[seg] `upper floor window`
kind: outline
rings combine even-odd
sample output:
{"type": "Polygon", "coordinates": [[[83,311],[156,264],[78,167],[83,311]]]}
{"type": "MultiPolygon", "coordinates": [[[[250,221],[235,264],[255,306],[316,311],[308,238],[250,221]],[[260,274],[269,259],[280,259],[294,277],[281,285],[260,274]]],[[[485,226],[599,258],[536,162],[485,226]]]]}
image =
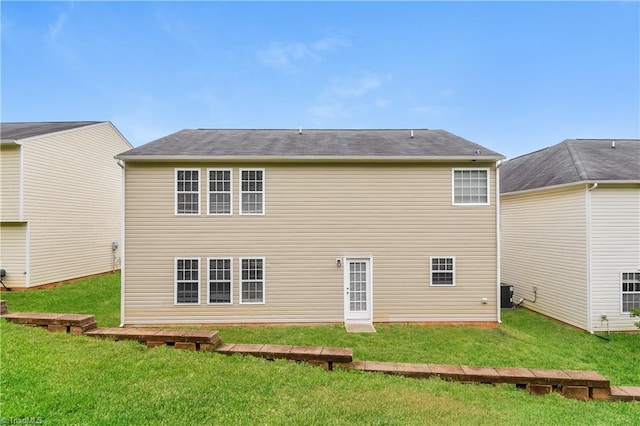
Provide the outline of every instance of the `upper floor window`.
{"type": "Polygon", "coordinates": [[[468,168],[463,169],[453,169],[453,205],[489,205],[489,169],[468,168]]]}
{"type": "Polygon", "coordinates": [[[240,214],[252,214],[259,215],[264,214],[264,169],[240,169],[241,182],[240,189],[240,214]]]}
{"type": "Polygon", "coordinates": [[[430,257],[430,277],[432,286],[451,286],[455,285],[455,257],[430,257]]]}
{"type": "Polygon", "coordinates": [[[228,215],[232,214],[232,171],[229,169],[208,169],[209,180],[208,183],[209,187],[208,196],[208,214],[215,214],[228,215]]]}
{"type": "Polygon", "coordinates": [[[200,286],[199,271],[199,258],[177,258],[175,261],[175,304],[199,304],[199,290],[200,286]]]}
{"type": "Polygon", "coordinates": [[[622,313],[629,313],[634,308],[640,308],[640,272],[624,272],[621,274],[622,294],[622,313]]]}
{"type": "Polygon", "coordinates": [[[199,179],[200,169],[176,169],[175,174],[175,187],[176,191],[175,196],[175,214],[193,215],[197,215],[200,213],[199,190],[199,179]]]}

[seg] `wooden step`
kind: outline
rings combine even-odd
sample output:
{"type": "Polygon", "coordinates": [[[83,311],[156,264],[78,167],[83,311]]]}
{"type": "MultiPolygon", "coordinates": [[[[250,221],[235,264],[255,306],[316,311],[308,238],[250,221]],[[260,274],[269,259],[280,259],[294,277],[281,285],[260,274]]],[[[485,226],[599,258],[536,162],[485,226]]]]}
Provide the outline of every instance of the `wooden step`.
{"type": "Polygon", "coordinates": [[[0,300],[0,315],[3,315],[7,313],[8,311],[6,300],[0,300]]]}
{"type": "Polygon", "coordinates": [[[70,326],[81,327],[95,322],[94,315],[76,314],[42,313],[14,312],[16,313],[5,313],[2,317],[8,321],[19,324],[34,326],[47,326],[51,325],[70,326]]]}
{"type": "Polygon", "coordinates": [[[610,399],[617,401],[640,401],[640,387],[622,386],[611,386],[611,392],[610,399]]]}
{"type": "Polygon", "coordinates": [[[217,331],[197,330],[164,329],[148,328],[97,328],[85,332],[84,334],[91,337],[102,338],[109,338],[116,341],[121,340],[133,340],[145,343],[150,347],[162,345],[176,346],[178,348],[183,348],[199,350],[212,350],[219,346],[221,342],[217,331]]]}
{"type": "Polygon", "coordinates": [[[328,370],[332,370],[334,364],[352,363],[353,357],[353,350],[349,348],[319,347],[284,345],[241,344],[234,344],[222,344],[216,350],[220,353],[228,355],[239,354],[260,357],[267,359],[285,359],[315,363],[322,363],[328,370]]]}

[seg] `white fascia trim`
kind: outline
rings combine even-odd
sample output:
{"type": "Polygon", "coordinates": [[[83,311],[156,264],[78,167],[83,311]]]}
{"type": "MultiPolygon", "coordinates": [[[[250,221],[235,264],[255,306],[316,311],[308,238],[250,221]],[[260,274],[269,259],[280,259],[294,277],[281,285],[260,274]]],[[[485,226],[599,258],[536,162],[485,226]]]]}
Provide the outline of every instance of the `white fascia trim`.
{"type": "Polygon", "coordinates": [[[224,156],[159,155],[155,156],[151,155],[117,155],[115,158],[125,161],[146,162],[174,162],[178,161],[221,162],[298,162],[302,161],[307,162],[382,162],[386,163],[395,162],[454,162],[467,161],[483,163],[486,162],[493,163],[504,158],[503,156],[497,157],[446,156],[335,156],[224,156]]]}
{"type": "Polygon", "coordinates": [[[634,180],[588,180],[584,181],[579,181],[561,184],[542,187],[534,188],[523,190],[518,191],[506,192],[499,195],[503,197],[508,196],[517,195],[549,190],[553,190],[565,188],[573,186],[579,187],[583,185],[590,185],[595,183],[602,184],[612,184],[621,185],[625,184],[634,185],[640,184],[640,181],[634,180]]]}
{"type": "Polygon", "coordinates": [[[80,130],[99,126],[104,125],[111,122],[103,121],[99,122],[69,129],[35,135],[30,137],[17,140],[19,144],[43,137],[48,137],[50,136],[63,134],[80,130]]]}

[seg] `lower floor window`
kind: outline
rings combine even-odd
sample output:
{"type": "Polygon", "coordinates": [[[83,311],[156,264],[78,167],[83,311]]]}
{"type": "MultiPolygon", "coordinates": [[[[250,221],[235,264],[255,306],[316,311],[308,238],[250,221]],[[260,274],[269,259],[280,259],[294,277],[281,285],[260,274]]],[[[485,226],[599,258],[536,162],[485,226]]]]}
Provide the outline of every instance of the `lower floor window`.
{"type": "Polygon", "coordinates": [[[430,278],[432,286],[451,286],[455,285],[455,257],[430,257],[430,278]]]}
{"type": "Polygon", "coordinates": [[[634,308],[640,308],[640,272],[624,272],[621,274],[622,294],[622,311],[626,313],[630,312],[634,308]]]}
{"type": "Polygon", "coordinates": [[[232,303],[232,258],[211,258],[208,260],[209,264],[209,304],[228,304],[232,303]]]}
{"type": "Polygon", "coordinates": [[[241,303],[264,303],[264,258],[241,258],[240,261],[241,276],[240,283],[240,299],[241,303]]]}
{"type": "Polygon", "coordinates": [[[199,304],[199,259],[176,259],[175,264],[175,304],[199,304]]]}

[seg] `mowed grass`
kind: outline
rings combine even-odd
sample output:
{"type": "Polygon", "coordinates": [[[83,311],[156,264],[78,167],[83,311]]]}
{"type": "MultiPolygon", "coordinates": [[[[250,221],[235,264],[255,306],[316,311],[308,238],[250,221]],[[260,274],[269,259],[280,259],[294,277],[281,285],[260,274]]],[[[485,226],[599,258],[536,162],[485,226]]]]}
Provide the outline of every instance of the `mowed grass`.
{"type": "MultiPolygon", "coordinates": [[[[452,383],[434,379],[419,380],[350,371],[327,372],[316,367],[284,361],[269,362],[262,359],[160,348],[148,349],[134,342],[113,342],[57,333],[1,322],[0,415],[8,423],[11,418],[39,418],[46,424],[253,424],[355,424],[592,424],[596,425],[639,424],[640,403],[580,402],[554,394],[537,398],[508,385],[495,386],[452,383]]],[[[459,327],[377,326],[377,334],[347,334],[342,327],[246,327],[218,328],[225,342],[272,343],[353,347],[355,359],[456,364],[535,367],[595,370],[611,379],[613,384],[640,385],[640,335],[610,335],[611,343],[523,310],[504,312],[503,323],[498,329],[459,327]]],[[[2,293],[11,311],[94,313],[101,326],[119,325],[119,276],[113,275],[46,290],[23,293],[2,293]]]]}

